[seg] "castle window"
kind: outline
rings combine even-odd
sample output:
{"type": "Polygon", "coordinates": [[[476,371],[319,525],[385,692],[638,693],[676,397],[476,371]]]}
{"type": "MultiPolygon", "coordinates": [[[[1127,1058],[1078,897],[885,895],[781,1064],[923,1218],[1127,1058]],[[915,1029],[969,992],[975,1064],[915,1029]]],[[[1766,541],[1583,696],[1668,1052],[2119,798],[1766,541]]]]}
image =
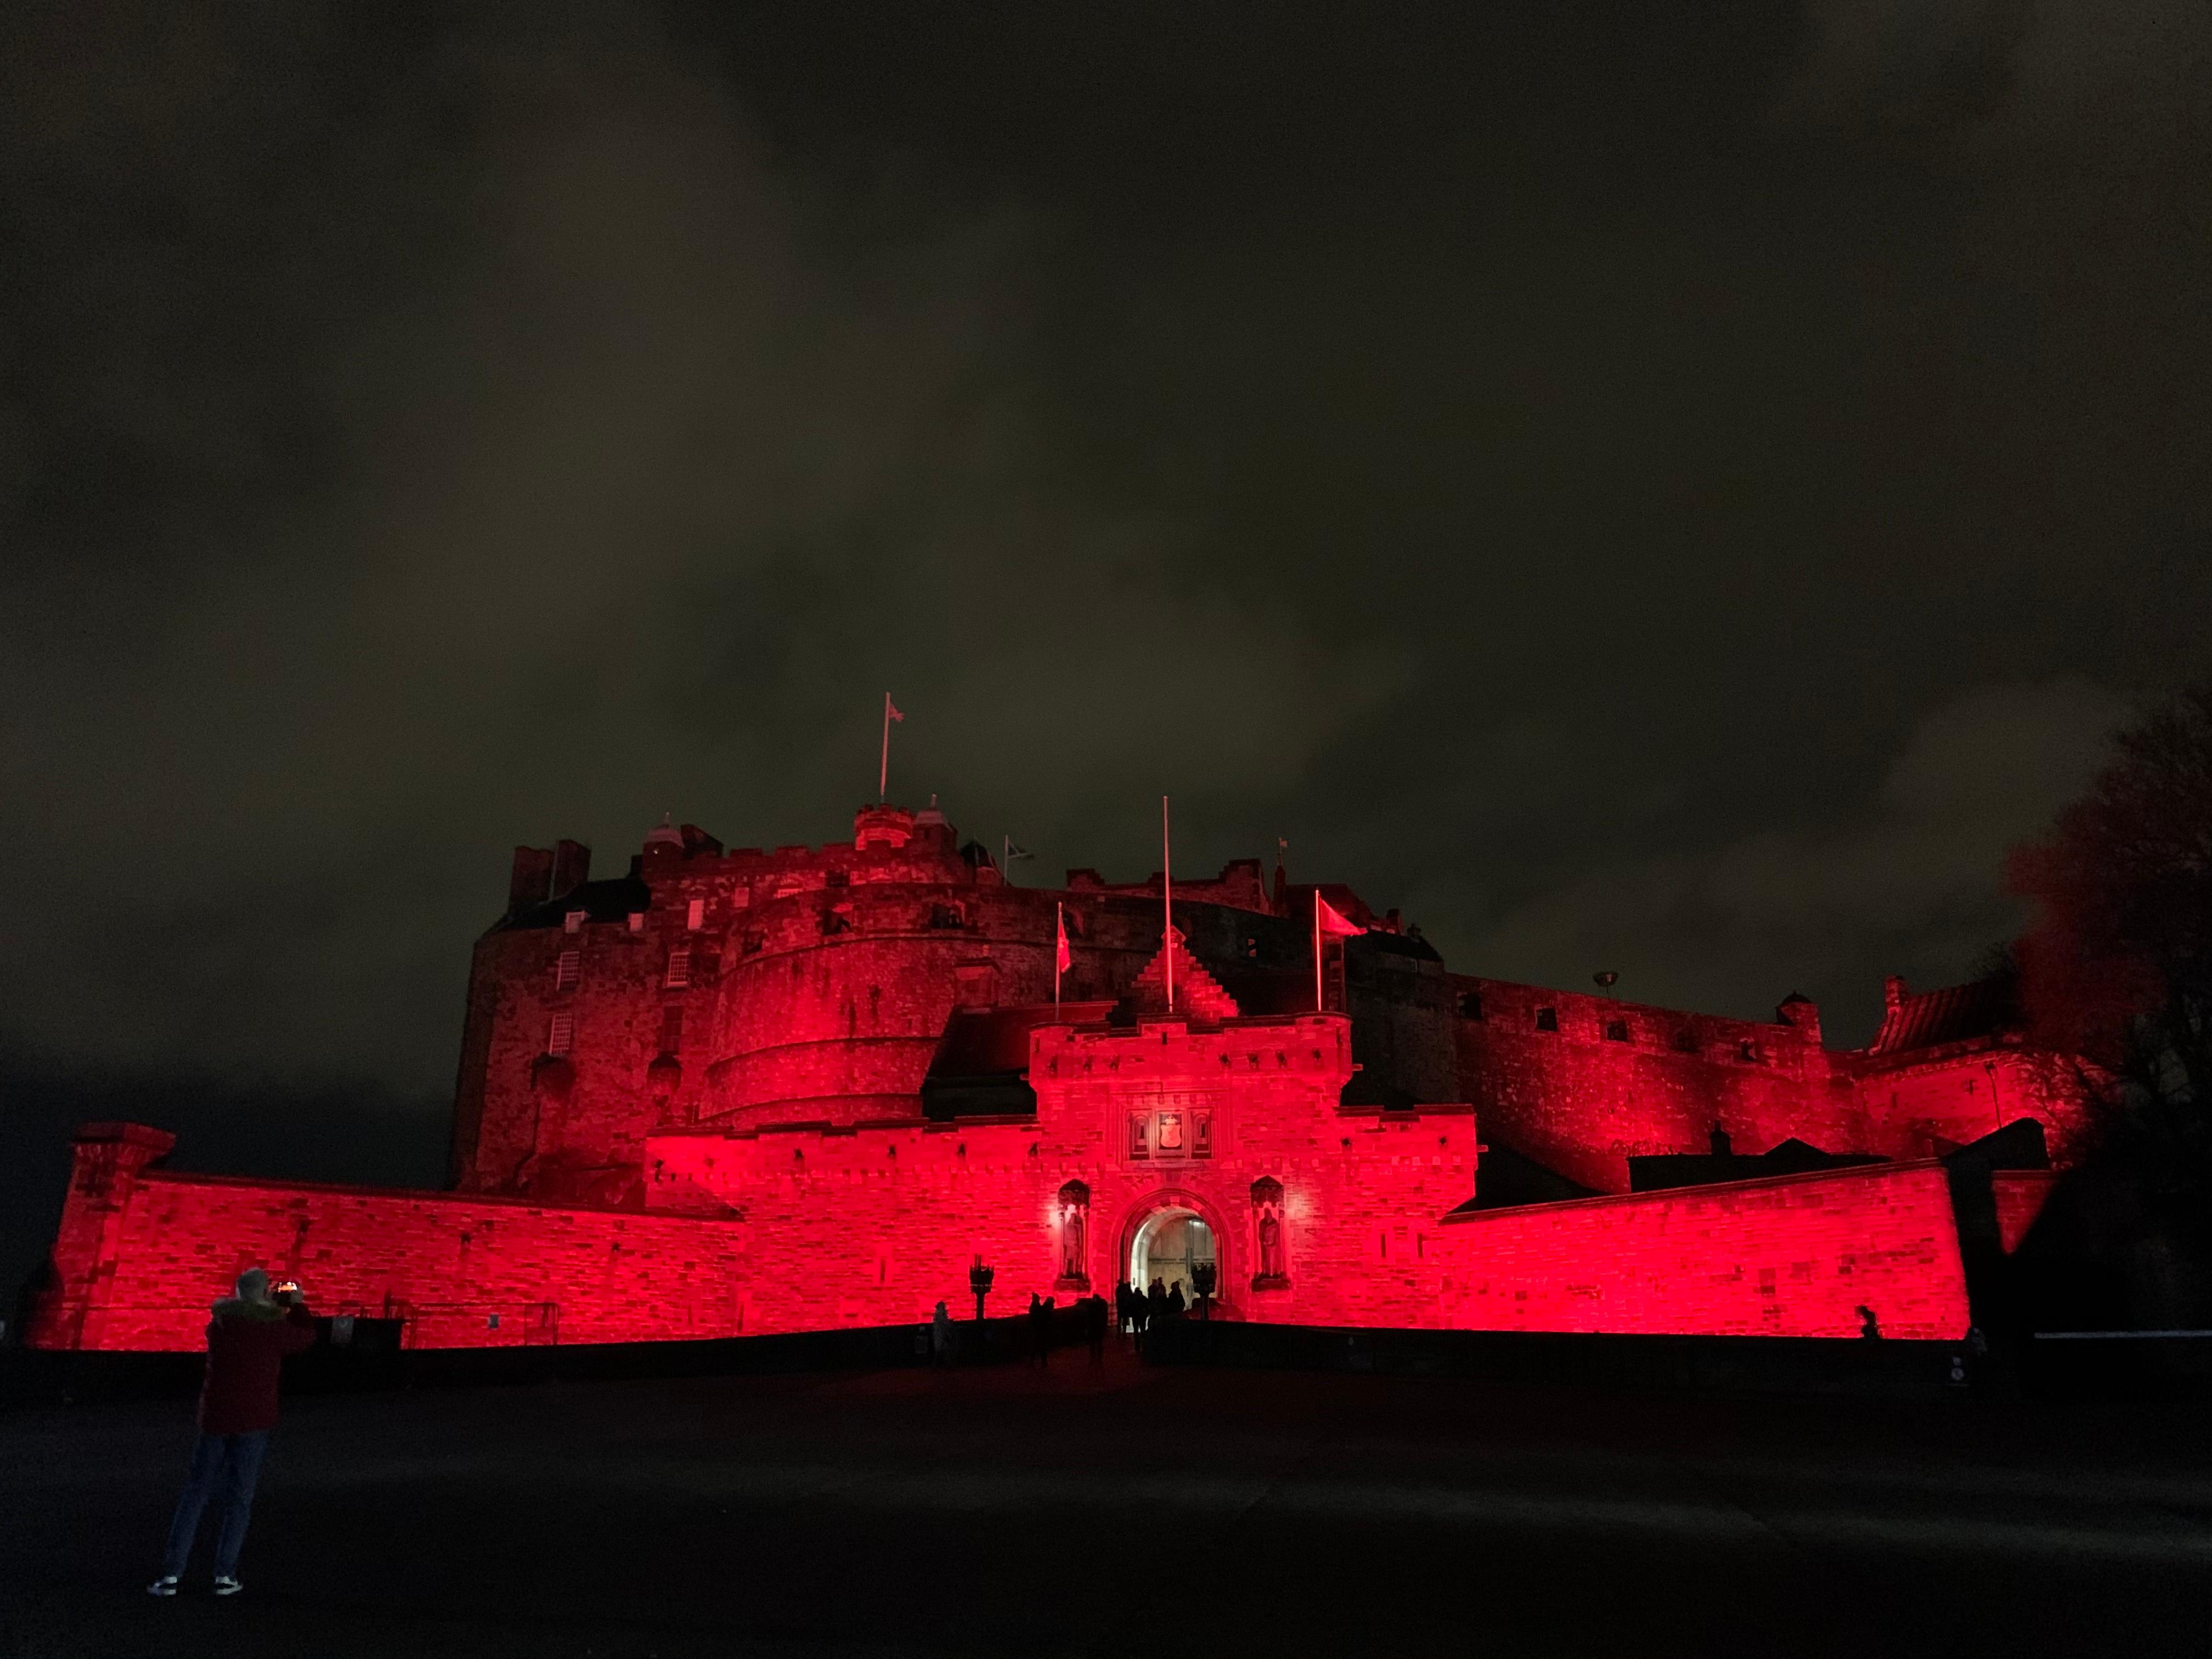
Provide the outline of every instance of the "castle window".
{"type": "Polygon", "coordinates": [[[686,926],[688,930],[697,931],[704,927],[706,901],[702,898],[694,898],[690,901],[687,908],[686,926]]]}
{"type": "Polygon", "coordinates": [[[1605,1022],[1604,1034],[1606,1041],[1626,1043],[1631,1040],[1629,1024],[1624,1019],[1613,1019],[1605,1022]]]}
{"type": "Polygon", "coordinates": [[[643,912],[633,911],[627,914],[627,930],[633,934],[641,933],[643,930],[645,917],[643,912]]]}
{"type": "Polygon", "coordinates": [[[574,1020],[571,1013],[555,1014],[550,1020],[545,1052],[552,1055],[566,1055],[573,1047],[574,1020]]]}
{"type": "Polygon", "coordinates": [[[1675,1030],[1672,1040],[1672,1047],[1678,1052],[1693,1054],[1698,1052],[1699,1045],[1697,1033],[1693,1028],[1685,1025],[1675,1030]]]}
{"type": "Polygon", "coordinates": [[[1738,1058],[1745,1063],[1763,1063],[1764,1058],[1757,1043],[1753,1041],[1746,1038],[1738,1043],[1738,1058]]]}
{"type": "Polygon", "coordinates": [[[662,1010],[660,1038],[659,1053],[672,1055],[680,1054],[684,1012],[680,1006],[671,1005],[662,1010]]]}
{"type": "Polygon", "coordinates": [[[561,951],[556,960],[554,988],[556,992],[566,992],[574,989],[580,979],[580,952],[575,949],[561,951]]]}
{"type": "Polygon", "coordinates": [[[927,926],[933,930],[956,930],[966,927],[966,918],[957,905],[938,903],[931,906],[927,926]]]}
{"type": "Polygon", "coordinates": [[[564,915],[564,932],[569,934],[575,934],[580,933],[587,917],[587,911],[581,909],[569,909],[564,915]]]}
{"type": "Polygon", "coordinates": [[[1471,991],[1463,994],[1460,999],[1459,1010],[1462,1018],[1471,1020],[1481,1020],[1484,1017],[1482,1002],[1480,993],[1471,991]]]}
{"type": "Polygon", "coordinates": [[[1556,1032],[1559,1030],[1556,1008],[1545,1006],[1536,1009],[1534,1018],[1535,1029],[1541,1031],[1556,1032]]]}
{"type": "Polygon", "coordinates": [[[672,948],[669,954],[664,982],[666,988],[676,989],[686,988],[690,985],[692,951],[689,945],[672,948]]]}

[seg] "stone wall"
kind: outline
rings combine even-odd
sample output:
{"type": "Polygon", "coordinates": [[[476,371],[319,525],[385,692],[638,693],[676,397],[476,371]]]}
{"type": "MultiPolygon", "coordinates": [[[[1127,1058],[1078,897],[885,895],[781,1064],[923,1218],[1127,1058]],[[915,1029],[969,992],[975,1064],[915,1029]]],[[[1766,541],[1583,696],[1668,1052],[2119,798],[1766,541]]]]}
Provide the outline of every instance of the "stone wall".
{"type": "Polygon", "coordinates": [[[537,1341],[598,1342],[732,1335],[742,1333],[745,1232],[727,1221],[551,1207],[495,1198],[174,1174],[146,1167],[168,1139],[136,1126],[93,1126],[78,1139],[76,1165],[56,1253],[60,1291],[41,1309],[31,1337],[40,1346],[179,1351],[201,1346],[210,1310],[248,1265],[301,1280],[316,1311],[404,1317],[411,1346],[489,1346],[537,1341]]]}
{"type": "Polygon", "coordinates": [[[1455,1215],[1442,1231],[1448,1264],[1439,1295],[1445,1322],[1469,1329],[1845,1337],[1861,1334],[1860,1306],[1873,1308],[1884,1336],[1956,1339],[1970,1324],[1966,1285],[1946,1170],[1938,1162],[1924,1161],[1455,1215]]]}
{"type": "Polygon", "coordinates": [[[1844,1058],[1821,1048],[1817,1011],[1803,1001],[1784,1005],[1787,1017],[1765,1024],[1668,1010],[1607,998],[1455,975],[1451,981],[1459,998],[1458,1050],[1462,1079],[1489,1136],[1587,1187],[1607,1192],[1627,1191],[1629,1156],[1707,1152],[1714,1128],[1726,1132],[1738,1152],[1758,1153],[1793,1135],[1831,1152],[1862,1149],[1868,1133],[1844,1058]]]}

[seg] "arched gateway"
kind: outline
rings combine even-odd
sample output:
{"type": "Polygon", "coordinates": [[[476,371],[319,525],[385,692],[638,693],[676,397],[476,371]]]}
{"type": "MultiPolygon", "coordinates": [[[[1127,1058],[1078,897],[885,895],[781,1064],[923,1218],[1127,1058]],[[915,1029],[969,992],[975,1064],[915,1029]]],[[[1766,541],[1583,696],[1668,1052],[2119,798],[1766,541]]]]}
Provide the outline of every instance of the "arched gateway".
{"type": "MultiPolygon", "coordinates": [[[[1220,1224],[1208,1206],[1186,1192],[1164,1192],[1136,1205],[1122,1232],[1121,1266],[1132,1285],[1147,1288],[1155,1278],[1167,1287],[1180,1282],[1186,1304],[1195,1304],[1195,1268],[1202,1263],[1221,1268],[1225,1243],[1220,1224]]],[[[1218,1281],[1224,1287],[1229,1282],[1224,1273],[1218,1281]]]]}
{"type": "Polygon", "coordinates": [[[1186,1210],[1158,1212],[1139,1228],[1131,1250],[1130,1282],[1147,1285],[1156,1278],[1170,1287],[1180,1285],[1187,1303],[1195,1297],[1194,1267],[1216,1261],[1213,1231],[1197,1213],[1186,1210]]]}

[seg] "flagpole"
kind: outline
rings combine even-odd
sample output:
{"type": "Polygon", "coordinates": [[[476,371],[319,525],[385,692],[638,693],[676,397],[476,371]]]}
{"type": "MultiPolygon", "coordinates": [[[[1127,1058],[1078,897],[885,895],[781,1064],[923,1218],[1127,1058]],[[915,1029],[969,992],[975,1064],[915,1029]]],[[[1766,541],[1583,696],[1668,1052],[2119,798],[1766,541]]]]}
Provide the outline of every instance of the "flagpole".
{"type": "Polygon", "coordinates": [[[887,798],[888,747],[888,732],[890,720],[891,699],[890,692],[885,691],[884,700],[881,754],[879,768],[879,805],[887,798]]]}
{"type": "Polygon", "coordinates": [[[1164,939],[1163,953],[1168,1011],[1171,1015],[1174,1009],[1174,980],[1171,882],[1171,860],[1168,795],[1162,796],[1163,854],[1164,939]]]}
{"type": "Polygon", "coordinates": [[[1061,949],[1065,938],[1064,901],[1056,902],[1056,933],[1054,947],[1054,1005],[1056,1019],[1059,1015],[1061,1005],[1061,949]]]}
{"type": "Polygon", "coordinates": [[[1320,900],[1317,886],[1314,892],[1313,928],[1316,1013],[1323,1012],[1322,937],[1320,918],[1320,900]]]}

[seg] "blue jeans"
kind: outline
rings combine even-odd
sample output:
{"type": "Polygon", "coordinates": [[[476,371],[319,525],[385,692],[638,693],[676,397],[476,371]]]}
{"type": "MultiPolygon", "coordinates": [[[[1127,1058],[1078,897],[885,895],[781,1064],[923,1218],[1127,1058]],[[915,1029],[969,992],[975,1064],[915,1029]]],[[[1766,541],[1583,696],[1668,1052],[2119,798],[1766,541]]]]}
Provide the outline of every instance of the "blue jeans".
{"type": "Polygon", "coordinates": [[[266,1430],[225,1435],[199,1434],[185,1486],[169,1531],[163,1571],[166,1576],[183,1577],[204,1510],[210,1499],[221,1494],[222,1521],[215,1565],[216,1577],[234,1577],[248,1525],[258,1476],[270,1434],[266,1430]]]}

